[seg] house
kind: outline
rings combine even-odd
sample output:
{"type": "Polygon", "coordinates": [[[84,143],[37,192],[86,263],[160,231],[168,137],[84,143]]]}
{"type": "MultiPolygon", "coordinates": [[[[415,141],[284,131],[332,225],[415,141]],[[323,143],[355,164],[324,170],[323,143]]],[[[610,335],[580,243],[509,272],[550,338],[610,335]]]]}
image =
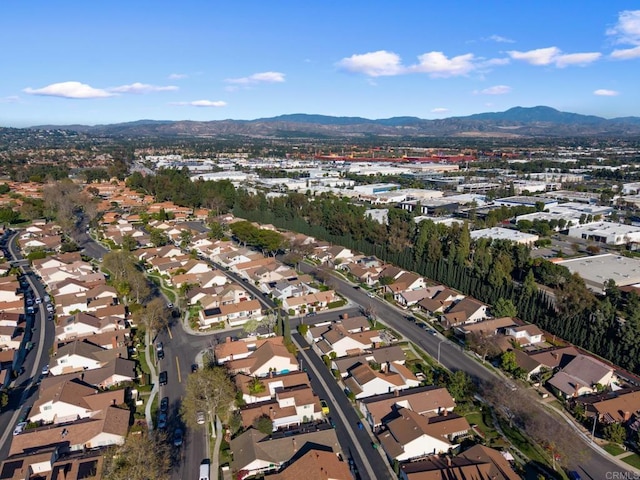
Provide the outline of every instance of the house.
{"type": "Polygon", "coordinates": [[[310,386],[305,384],[276,390],[274,399],[247,405],[241,408],[239,412],[244,426],[249,427],[260,417],[267,416],[272,420],[274,432],[279,429],[301,424],[324,418],[319,398],[314,393],[310,386]]]}
{"type": "Polygon", "coordinates": [[[108,317],[100,318],[92,314],[83,312],[80,312],[65,318],[60,319],[56,329],[56,340],[66,342],[72,339],[119,330],[126,329],[125,321],[116,317],[108,317]]]}
{"type": "Polygon", "coordinates": [[[434,386],[424,386],[373,396],[358,400],[359,409],[371,427],[375,431],[383,425],[398,416],[398,409],[405,408],[414,411],[420,415],[433,416],[443,415],[445,411],[451,413],[455,406],[455,402],[446,388],[434,386]]]}
{"type": "Polygon", "coordinates": [[[369,350],[361,354],[333,358],[331,364],[331,369],[339,372],[343,378],[349,376],[349,371],[361,364],[367,364],[373,362],[381,365],[390,362],[396,362],[400,364],[405,364],[405,354],[401,347],[397,345],[392,345],[369,350]]]}
{"type": "Polygon", "coordinates": [[[66,373],[71,373],[76,371],[89,370],[101,368],[111,361],[117,358],[127,358],[127,348],[109,349],[104,349],[85,341],[77,340],[61,347],[57,350],[56,354],[52,359],[52,365],[49,370],[52,375],[60,375],[66,373]]]}
{"type": "Polygon", "coordinates": [[[506,327],[506,336],[512,336],[520,345],[525,346],[542,342],[544,338],[542,331],[536,326],[528,323],[527,325],[506,327]]]}
{"type": "Polygon", "coordinates": [[[58,376],[52,376],[44,377],[41,382],[41,389],[47,388],[64,380],[77,379],[86,384],[95,386],[103,389],[107,389],[124,383],[133,381],[136,378],[135,365],[134,361],[121,358],[116,358],[106,363],[103,367],[89,370],[77,371],[62,374],[58,376]]]}
{"type": "Polygon", "coordinates": [[[422,460],[406,463],[400,465],[400,480],[439,480],[443,479],[452,480],[521,480],[520,476],[515,473],[508,460],[498,451],[482,445],[475,445],[456,457],[445,456],[447,457],[431,456],[422,460]]]}
{"type": "Polygon", "coordinates": [[[434,290],[437,288],[443,289],[446,287],[441,286],[437,287],[430,287],[420,288],[413,290],[405,290],[394,293],[394,300],[400,305],[406,307],[411,307],[418,304],[421,300],[432,298],[439,290],[434,290]]]}
{"type": "Polygon", "coordinates": [[[383,365],[380,371],[375,370],[368,364],[361,364],[349,371],[350,375],[344,382],[345,386],[354,394],[356,399],[359,399],[371,396],[419,386],[420,382],[410,370],[402,364],[394,363],[383,365]]]}
{"type": "Polygon", "coordinates": [[[0,326],[0,350],[15,350],[19,349],[23,339],[25,335],[17,327],[7,326],[0,326]]]}
{"type": "Polygon", "coordinates": [[[19,435],[14,436],[8,455],[14,455],[38,451],[38,449],[56,447],[63,453],[123,444],[128,431],[130,414],[129,410],[110,406],[93,417],[62,425],[54,424],[33,429],[26,429],[19,435]]]}
{"type": "Polygon", "coordinates": [[[612,383],[614,376],[614,369],[611,367],[591,357],[579,353],[569,364],[551,378],[548,382],[557,393],[567,398],[575,397],[596,392],[599,387],[607,387],[612,383]]]}
{"type": "Polygon", "coordinates": [[[45,389],[40,390],[38,398],[34,403],[29,418],[30,422],[54,423],[58,424],[75,421],[84,418],[88,418],[93,416],[112,405],[117,406],[125,403],[125,389],[99,392],[96,388],[83,383],[76,379],[68,379],[60,382],[45,389]]]}
{"type": "Polygon", "coordinates": [[[501,331],[505,332],[508,327],[516,326],[515,320],[511,317],[502,317],[498,318],[486,319],[482,321],[474,323],[460,325],[455,328],[456,332],[464,337],[476,335],[481,336],[492,337],[496,335],[501,331]]]}
{"type": "Polygon", "coordinates": [[[444,311],[455,302],[464,298],[465,296],[448,288],[437,290],[433,297],[424,299],[418,302],[418,306],[428,314],[433,315],[444,311]]]}
{"type": "Polygon", "coordinates": [[[424,278],[412,272],[404,272],[389,285],[385,285],[385,292],[393,294],[395,299],[398,301],[401,293],[426,288],[426,286],[424,278]]]}
{"type": "Polygon", "coordinates": [[[325,355],[332,356],[332,352],[337,357],[341,357],[352,354],[359,354],[381,343],[380,331],[372,330],[350,333],[340,323],[333,323],[330,328],[322,334],[322,339],[311,346],[320,356],[325,355]]]}
{"type": "Polygon", "coordinates": [[[597,421],[602,424],[609,425],[607,424],[618,423],[624,424],[630,421],[632,418],[640,416],[640,390],[631,391],[625,390],[605,394],[607,395],[603,398],[592,402],[588,398],[581,402],[585,407],[585,412],[588,417],[597,416],[597,421]]]}
{"type": "Polygon", "coordinates": [[[231,374],[243,373],[249,375],[259,377],[267,376],[271,374],[281,374],[299,370],[299,365],[295,356],[289,352],[283,342],[283,337],[273,337],[264,342],[247,356],[245,358],[230,360],[225,364],[231,374]]]}
{"type": "Polygon", "coordinates": [[[292,297],[284,299],[282,305],[284,309],[295,315],[305,312],[318,311],[325,309],[329,304],[335,300],[335,293],[332,289],[327,291],[321,291],[296,297],[292,297]]]}
{"type": "Polygon", "coordinates": [[[446,410],[443,415],[430,417],[424,416],[405,408],[400,408],[398,412],[399,416],[386,424],[386,429],[378,434],[379,441],[389,458],[400,462],[430,455],[445,453],[458,446],[458,442],[468,434],[470,427],[466,419],[456,414],[449,414],[446,410]]]}
{"type": "Polygon", "coordinates": [[[336,453],[314,449],[295,459],[281,472],[267,476],[267,480],[297,480],[301,479],[310,480],[352,480],[353,477],[348,464],[340,459],[336,453]]]}
{"type": "Polygon", "coordinates": [[[322,450],[336,454],[342,452],[334,429],[329,424],[320,424],[317,428],[310,431],[293,431],[288,435],[281,434],[265,435],[251,428],[231,440],[230,445],[233,456],[231,467],[237,478],[241,480],[247,477],[272,472],[276,472],[289,463],[294,456],[300,457],[311,450],[322,450]]]}
{"type": "Polygon", "coordinates": [[[104,452],[99,450],[87,452],[76,452],[68,454],[60,454],[57,448],[41,449],[38,453],[20,454],[11,456],[0,464],[0,477],[4,480],[32,480],[36,478],[44,480],[62,480],[60,474],[64,475],[63,480],[81,480],[86,478],[86,472],[96,472],[90,480],[99,480],[103,478],[101,474],[103,468],[104,452]]]}
{"type": "Polygon", "coordinates": [[[248,404],[263,402],[275,397],[276,391],[302,385],[310,386],[310,381],[306,372],[294,371],[289,373],[278,375],[270,375],[266,377],[255,377],[240,373],[235,375],[233,380],[237,387],[238,391],[242,392],[243,401],[248,404]]]}
{"type": "Polygon", "coordinates": [[[448,311],[441,316],[441,322],[449,328],[455,327],[462,324],[477,322],[487,318],[487,310],[488,306],[477,300],[470,297],[465,297],[446,310],[448,311]]]}
{"type": "Polygon", "coordinates": [[[216,323],[225,322],[230,326],[241,326],[251,319],[259,320],[262,315],[262,310],[258,299],[252,300],[210,308],[204,309],[199,312],[199,319],[200,329],[205,329],[216,323]]]}

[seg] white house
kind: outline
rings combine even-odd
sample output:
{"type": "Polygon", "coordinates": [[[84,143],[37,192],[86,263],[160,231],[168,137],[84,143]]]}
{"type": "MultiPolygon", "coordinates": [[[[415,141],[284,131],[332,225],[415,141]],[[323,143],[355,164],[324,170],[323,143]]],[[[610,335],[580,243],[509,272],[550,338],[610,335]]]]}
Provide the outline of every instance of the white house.
{"type": "Polygon", "coordinates": [[[264,377],[272,374],[283,374],[299,370],[299,365],[295,356],[289,352],[284,345],[282,337],[273,337],[264,342],[247,356],[244,358],[231,360],[226,362],[226,366],[231,374],[241,373],[257,377],[264,377]]]}
{"type": "Polygon", "coordinates": [[[58,423],[65,423],[91,417],[112,405],[120,405],[124,403],[124,389],[101,392],[95,388],[86,385],[74,379],[68,379],[41,391],[31,410],[29,422],[58,423]]]}
{"type": "Polygon", "coordinates": [[[259,320],[262,316],[262,310],[258,299],[246,301],[238,303],[223,305],[216,307],[206,309],[199,311],[199,319],[200,329],[205,329],[216,323],[225,322],[230,326],[241,326],[251,319],[259,320]]]}
{"type": "Polygon", "coordinates": [[[457,447],[460,439],[468,434],[470,427],[466,419],[455,414],[450,414],[433,417],[427,417],[405,408],[398,409],[399,417],[392,420],[386,424],[386,430],[378,435],[379,441],[389,458],[400,462],[435,454],[448,452],[449,450],[457,447]]]}
{"type": "Polygon", "coordinates": [[[91,314],[83,312],[80,312],[65,319],[60,320],[60,324],[56,328],[56,339],[60,341],[68,341],[74,338],[85,337],[91,335],[99,334],[110,331],[121,330],[126,328],[125,322],[120,319],[111,317],[105,318],[100,318],[91,314]]]}
{"type": "Polygon", "coordinates": [[[377,395],[419,386],[420,382],[410,370],[405,366],[395,362],[390,362],[383,370],[379,371],[373,370],[369,364],[362,364],[350,370],[350,375],[344,382],[346,387],[354,394],[356,399],[377,395]]]}
{"type": "Polygon", "coordinates": [[[74,341],[59,348],[56,356],[52,358],[52,365],[49,370],[52,375],[57,375],[79,371],[97,369],[102,367],[112,360],[119,357],[126,357],[126,347],[114,349],[104,349],[100,347],[84,341],[74,341]]]}
{"type": "Polygon", "coordinates": [[[511,326],[506,329],[506,336],[513,336],[520,345],[524,346],[542,342],[544,338],[542,331],[536,326],[531,324],[519,326],[511,326]]]}

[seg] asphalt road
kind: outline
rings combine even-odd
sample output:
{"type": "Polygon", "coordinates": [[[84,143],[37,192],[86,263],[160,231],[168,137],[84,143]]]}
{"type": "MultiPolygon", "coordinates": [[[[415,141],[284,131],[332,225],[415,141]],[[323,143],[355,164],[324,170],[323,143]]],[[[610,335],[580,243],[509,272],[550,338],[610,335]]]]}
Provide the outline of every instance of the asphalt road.
{"type": "MultiPolygon", "coordinates": [[[[0,437],[0,459],[7,458],[14,428],[22,411],[31,407],[36,400],[42,367],[49,363],[49,350],[53,344],[55,333],[54,322],[46,320],[46,310],[43,305],[38,305],[35,314],[26,314],[25,341],[32,341],[35,347],[29,352],[21,350],[18,364],[22,366],[24,371],[13,383],[13,387],[9,396],[9,404],[0,416],[0,431],[4,433],[0,437]]],[[[16,245],[17,232],[7,239],[7,248],[11,260],[19,262],[35,298],[42,298],[45,294],[44,288],[32,272],[16,245]]]]}
{"type": "Polygon", "coordinates": [[[373,448],[372,440],[367,430],[358,428],[357,425],[360,419],[349,399],[340,387],[329,370],[317,354],[309,349],[307,343],[299,333],[292,333],[293,339],[302,349],[297,356],[302,367],[310,377],[312,389],[321,398],[325,400],[330,408],[330,417],[335,426],[337,436],[347,460],[353,460],[357,469],[356,477],[363,480],[392,479],[391,474],[379,451],[373,448]]]}
{"type": "MultiPolygon", "coordinates": [[[[439,359],[442,365],[453,371],[460,370],[467,372],[475,382],[493,380],[497,379],[504,383],[502,379],[463,352],[459,346],[445,339],[441,335],[433,336],[412,322],[407,321],[403,314],[387,303],[376,298],[370,298],[366,293],[340,278],[334,277],[334,287],[338,293],[353,302],[374,310],[376,315],[380,320],[405,337],[418,345],[435,359],[439,359]]],[[[621,468],[608,457],[591,448],[582,437],[576,433],[575,443],[576,447],[569,462],[570,469],[578,470],[586,479],[599,480],[611,478],[637,478],[637,474],[621,468]],[[620,477],[613,477],[614,473],[620,477]]],[[[305,263],[300,263],[301,270],[307,273],[313,273],[315,268],[305,263]]],[[[545,411],[540,409],[540,415],[550,415],[545,411]]],[[[509,391],[505,384],[505,395],[509,391]]]]}

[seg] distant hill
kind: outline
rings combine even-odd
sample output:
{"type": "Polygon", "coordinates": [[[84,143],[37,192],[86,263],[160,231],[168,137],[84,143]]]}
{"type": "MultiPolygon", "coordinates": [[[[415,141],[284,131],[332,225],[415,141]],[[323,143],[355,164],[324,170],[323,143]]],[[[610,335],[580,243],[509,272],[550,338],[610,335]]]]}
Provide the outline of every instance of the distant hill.
{"type": "Polygon", "coordinates": [[[291,114],[251,120],[189,121],[167,121],[145,120],[117,124],[89,126],[78,125],[58,126],[51,125],[31,127],[40,130],[62,129],[97,135],[120,137],[203,137],[226,138],[242,137],[257,138],[360,138],[372,136],[409,137],[543,137],[594,136],[635,136],[640,134],[640,117],[629,117],[612,119],[559,111],[551,107],[537,106],[533,107],[515,107],[503,112],[493,112],[431,120],[414,117],[394,117],[386,119],[368,119],[360,117],[340,117],[306,114],[291,114]]]}

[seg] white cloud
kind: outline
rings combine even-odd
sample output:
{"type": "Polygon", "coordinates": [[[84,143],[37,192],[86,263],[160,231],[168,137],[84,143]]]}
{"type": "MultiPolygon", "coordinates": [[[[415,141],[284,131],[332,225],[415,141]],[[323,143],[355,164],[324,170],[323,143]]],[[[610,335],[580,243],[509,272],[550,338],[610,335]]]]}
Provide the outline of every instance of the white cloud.
{"type": "Polygon", "coordinates": [[[524,61],[532,65],[539,66],[554,65],[559,68],[561,68],[572,65],[587,65],[599,59],[602,54],[598,52],[590,52],[567,54],[563,54],[561,50],[556,46],[551,47],[536,49],[524,52],[518,51],[508,51],[507,53],[512,59],[524,61]]]}
{"type": "Polygon", "coordinates": [[[534,65],[547,65],[551,64],[556,56],[560,54],[560,50],[556,47],[547,47],[549,48],[544,48],[532,50],[526,52],[516,51],[509,51],[507,52],[510,57],[515,60],[521,60],[534,65]]]}
{"type": "Polygon", "coordinates": [[[484,60],[480,62],[479,67],[483,67],[498,66],[506,65],[510,63],[510,59],[508,58],[493,58],[495,59],[484,60]]]}
{"type": "Polygon", "coordinates": [[[493,34],[495,35],[492,35],[487,39],[498,43],[515,43],[515,41],[511,39],[498,35],[493,34]]]}
{"type": "Polygon", "coordinates": [[[361,54],[355,54],[350,57],[344,58],[337,63],[338,67],[346,71],[353,73],[361,73],[372,77],[385,76],[392,76],[404,73],[405,69],[401,64],[401,59],[399,55],[383,50],[361,54]]]}
{"type": "Polygon", "coordinates": [[[611,58],[618,60],[625,60],[632,59],[640,57],[640,46],[632,48],[615,50],[610,54],[611,58]]]}
{"type": "Polygon", "coordinates": [[[285,82],[285,74],[278,72],[268,71],[270,72],[263,72],[254,74],[247,77],[235,78],[225,80],[228,83],[240,85],[250,85],[264,83],[280,83],[285,82]]]}
{"type": "Polygon", "coordinates": [[[631,11],[631,10],[619,12],[617,25],[607,30],[607,35],[615,37],[615,42],[617,43],[635,45],[640,45],[640,10],[631,11]]]}
{"type": "Polygon", "coordinates": [[[598,52],[588,52],[584,53],[566,54],[560,55],[555,58],[555,63],[557,67],[562,68],[566,66],[577,65],[584,66],[597,60],[603,55],[598,52]]]}
{"type": "Polygon", "coordinates": [[[444,113],[449,112],[449,110],[448,108],[440,107],[436,107],[431,110],[431,113],[444,113]]]}
{"type": "Polygon", "coordinates": [[[76,99],[85,99],[102,98],[114,96],[115,94],[103,89],[95,88],[77,81],[68,81],[66,82],[55,83],[44,87],[36,89],[29,87],[22,90],[26,93],[32,95],[51,96],[76,99]]]}
{"type": "Polygon", "coordinates": [[[0,99],[0,103],[16,103],[20,102],[20,97],[16,96],[9,96],[5,97],[1,97],[0,99]]]}
{"type": "Polygon", "coordinates": [[[187,74],[173,73],[168,76],[168,79],[172,80],[176,80],[183,79],[187,78],[189,76],[187,74]]]}
{"type": "Polygon", "coordinates": [[[183,106],[206,107],[223,107],[227,105],[227,103],[223,101],[199,100],[188,102],[175,102],[171,103],[172,105],[183,106]]]}
{"type": "Polygon", "coordinates": [[[140,83],[141,82],[136,82],[129,85],[124,85],[116,87],[110,88],[109,87],[108,91],[118,93],[145,94],[149,93],[167,91],[174,91],[178,90],[178,86],[158,86],[140,83]]]}
{"type": "Polygon", "coordinates": [[[619,92],[617,91],[605,89],[598,89],[593,92],[594,95],[601,96],[615,96],[619,95],[619,92]]]}
{"type": "Polygon", "coordinates": [[[490,95],[502,95],[510,93],[513,89],[509,86],[505,85],[497,85],[478,91],[473,92],[477,94],[490,95]]]}
{"type": "Polygon", "coordinates": [[[429,74],[432,77],[447,77],[465,75],[475,69],[474,61],[474,55],[470,54],[460,55],[449,59],[441,52],[434,51],[420,55],[418,59],[420,63],[409,68],[413,71],[429,74]]]}

